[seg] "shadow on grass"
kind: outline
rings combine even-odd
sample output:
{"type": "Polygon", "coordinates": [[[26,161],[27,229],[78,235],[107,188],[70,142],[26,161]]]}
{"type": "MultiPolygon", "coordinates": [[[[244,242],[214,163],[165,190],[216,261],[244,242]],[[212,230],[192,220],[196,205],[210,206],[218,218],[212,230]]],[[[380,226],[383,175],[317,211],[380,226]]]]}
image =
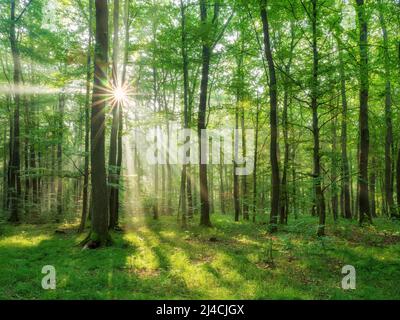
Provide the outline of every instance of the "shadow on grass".
{"type": "Polygon", "coordinates": [[[176,218],[163,218],[159,221],[144,220],[142,224],[136,224],[127,234],[113,233],[114,243],[112,247],[95,250],[83,250],[75,245],[85,236],[72,233],[54,234],[55,228],[22,226],[14,228],[5,227],[5,234],[0,241],[0,299],[219,299],[327,299],[382,298],[395,299],[400,297],[399,290],[394,279],[400,279],[399,247],[382,248],[355,247],[328,242],[324,248],[317,240],[311,241],[309,237],[302,238],[285,233],[274,236],[274,258],[276,267],[272,268],[264,263],[269,241],[263,226],[250,223],[236,223],[222,219],[215,221],[215,228],[205,230],[195,226],[186,231],[177,227],[176,218]],[[357,271],[357,290],[345,293],[340,287],[342,265],[353,264],[357,271]],[[44,265],[53,265],[57,272],[57,290],[49,291],[41,289],[41,270],[44,265]]]}

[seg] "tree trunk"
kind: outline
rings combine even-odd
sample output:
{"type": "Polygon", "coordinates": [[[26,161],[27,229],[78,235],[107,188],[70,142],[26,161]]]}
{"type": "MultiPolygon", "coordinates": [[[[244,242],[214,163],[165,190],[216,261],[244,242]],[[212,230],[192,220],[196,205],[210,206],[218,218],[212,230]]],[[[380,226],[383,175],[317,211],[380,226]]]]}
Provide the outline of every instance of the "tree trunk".
{"type": "Polygon", "coordinates": [[[340,67],[341,89],[342,115],[341,126],[341,154],[342,166],[341,170],[342,176],[342,185],[343,205],[343,209],[342,214],[347,220],[352,218],[351,206],[350,191],[350,186],[349,163],[347,153],[347,112],[348,107],[347,105],[346,84],[344,64],[343,59],[343,52],[342,45],[338,42],[339,52],[340,67]]]}
{"type": "Polygon", "coordinates": [[[219,195],[220,203],[220,209],[222,214],[226,214],[225,205],[225,197],[224,178],[224,169],[223,171],[224,163],[224,154],[221,145],[220,150],[220,156],[219,175],[219,183],[220,181],[219,190],[220,188],[219,192],[220,196],[219,195]]]}
{"type": "MultiPolygon", "coordinates": [[[[123,148],[122,133],[123,135],[123,106],[121,103],[118,109],[118,117],[119,122],[118,127],[117,151],[116,184],[118,186],[116,190],[115,200],[116,204],[115,209],[115,217],[116,225],[115,229],[119,230],[118,226],[119,222],[120,210],[120,190],[122,166],[123,148]]],[[[129,30],[130,23],[129,18],[129,10],[130,0],[125,0],[125,18],[124,16],[125,33],[124,56],[122,69],[121,84],[124,89],[127,85],[126,77],[128,60],[130,35],[129,30]]],[[[140,193],[140,184],[138,184],[138,188],[137,192],[140,193]]],[[[138,173],[138,179],[140,183],[140,176],[138,173]]],[[[136,160],[136,154],[135,157],[136,160]]]]}
{"type": "Polygon", "coordinates": [[[103,98],[107,91],[106,85],[107,81],[108,57],[108,5],[107,0],[96,0],[96,43],[94,61],[94,79],[91,120],[91,162],[92,208],[93,208],[91,233],[88,239],[89,240],[88,247],[93,248],[109,244],[111,240],[108,230],[108,207],[107,188],[105,158],[105,111],[106,103],[103,98]]]}
{"type": "MultiPolygon", "coordinates": [[[[245,220],[249,220],[249,210],[247,190],[248,189],[247,182],[247,176],[243,174],[242,179],[242,209],[243,219],[245,220]]],[[[245,120],[245,113],[244,104],[242,104],[241,111],[241,119],[242,141],[242,151],[243,159],[246,159],[247,154],[246,145],[246,141],[245,120]]]]}
{"type": "Polygon", "coordinates": [[[379,17],[382,31],[384,56],[384,65],[386,82],[385,87],[385,122],[386,126],[385,147],[385,184],[386,204],[391,218],[398,218],[398,209],[395,208],[393,194],[392,164],[392,159],[394,156],[393,137],[392,120],[392,106],[391,83],[391,75],[390,68],[391,70],[389,51],[389,44],[386,26],[386,22],[384,18],[382,1],[380,0],[379,3],[379,17]]]}
{"type": "Polygon", "coordinates": [[[360,48],[360,115],[359,121],[360,131],[360,139],[359,178],[360,189],[359,190],[359,222],[361,226],[366,219],[372,224],[372,220],[369,205],[368,182],[368,168],[369,146],[368,106],[369,85],[368,64],[368,30],[364,4],[364,0],[357,0],[358,12],[358,17],[360,28],[360,40],[359,44],[360,48]]]}
{"type": "MultiPolygon", "coordinates": [[[[339,208],[339,201],[337,181],[337,167],[338,163],[337,158],[337,121],[336,117],[333,121],[332,126],[332,153],[331,166],[332,175],[331,180],[332,178],[331,193],[331,198],[332,210],[334,221],[338,221],[339,212],[338,214],[339,208]]],[[[338,102],[339,104],[339,99],[338,102]]]]}
{"type": "Polygon", "coordinates": [[[270,231],[273,232],[277,231],[277,222],[279,209],[280,185],[278,154],[278,142],[277,105],[278,107],[277,98],[278,95],[277,90],[277,85],[275,69],[271,47],[266,0],[261,0],[261,16],[263,25],[264,41],[264,48],[266,57],[268,62],[270,95],[270,128],[271,132],[270,153],[270,157],[272,172],[272,177],[271,181],[272,185],[271,205],[270,222],[270,231]]]}
{"type": "MultiPolygon", "coordinates": [[[[7,181],[8,183],[7,176],[8,167],[7,164],[7,152],[8,148],[7,139],[7,133],[8,129],[7,126],[4,126],[3,151],[3,188],[2,192],[3,196],[2,203],[3,211],[7,213],[8,207],[8,190],[7,181]]],[[[10,105],[9,98],[7,95],[7,104],[9,110],[10,105]]]]}
{"type": "Polygon", "coordinates": [[[63,212],[63,174],[62,170],[63,158],[63,141],[64,119],[64,115],[65,97],[62,92],[59,97],[58,123],[58,127],[57,156],[57,198],[57,212],[56,221],[61,223],[61,219],[63,212]]]}
{"type": "MultiPolygon", "coordinates": [[[[117,162],[119,121],[119,113],[120,105],[122,102],[119,98],[114,96],[112,108],[112,124],[110,140],[109,159],[108,175],[109,189],[109,214],[110,218],[109,225],[110,231],[116,228],[118,224],[117,217],[117,188],[118,190],[117,181],[117,162]]],[[[122,87],[119,78],[118,70],[119,48],[119,18],[120,4],[119,0],[114,0],[113,21],[114,34],[113,35],[112,77],[113,85],[114,90],[118,90],[122,87]]]]}
{"type": "Polygon", "coordinates": [[[20,94],[18,90],[21,82],[21,64],[20,53],[17,41],[16,34],[15,0],[10,0],[10,24],[9,37],[13,61],[13,79],[14,85],[17,89],[14,95],[14,100],[15,104],[13,122],[13,133],[11,139],[11,149],[9,181],[10,199],[10,215],[9,222],[19,222],[19,211],[21,190],[20,177],[20,125],[19,121],[20,105],[20,94]]]}
{"type": "Polygon", "coordinates": [[[240,53],[238,59],[236,93],[235,119],[235,123],[234,146],[234,164],[233,177],[234,191],[233,195],[235,215],[235,221],[238,222],[240,218],[240,196],[239,177],[237,173],[239,154],[239,106],[241,103],[241,93],[240,86],[242,85],[241,78],[242,67],[243,59],[243,53],[240,53]]]}
{"type": "Polygon", "coordinates": [[[313,171],[316,202],[316,212],[319,218],[319,223],[317,235],[320,236],[325,236],[325,225],[326,213],[324,196],[322,188],[322,181],[320,159],[321,161],[320,150],[320,132],[318,110],[319,85],[318,81],[319,69],[319,56],[317,38],[317,18],[318,20],[317,4],[318,0],[312,0],[312,38],[313,60],[312,85],[311,101],[312,115],[313,119],[312,121],[313,141],[314,139],[313,156],[314,169],[313,171]]]}
{"type": "Polygon", "coordinates": [[[255,138],[255,143],[254,141],[255,147],[254,151],[253,176],[253,206],[252,208],[253,212],[253,216],[252,218],[253,222],[256,222],[257,210],[257,174],[258,156],[259,124],[260,103],[260,99],[261,98],[257,97],[257,104],[256,117],[255,138]]]}
{"type": "MultiPolygon", "coordinates": [[[[396,169],[396,177],[397,195],[397,207],[400,208],[400,145],[399,143],[398,148],[397,162],[396,169]]],[[[398,63],[399,73],[400,71],[400,40],[398,43],[398,63]]],[[[398,5],[400,8],[400,3],[398,5]]]]}
{"type": "Polygon", "coordinates": [[[369,195],[371,203],[370,210],[371,208],[371,213],[372,217],[376,217],[377,216],[376,209],[377,205],[376,204],[376,175],[377,165],[375,157],[373,155],[372,160],[372,170],[370,170],[369,185],[369,195]]]}
{"type": "Polygon", "coordinates": [[[83,198],[82,201],[82,211],[80,224],[78,232],[82,232],[84,231],[87,218],[88,208],[88,199],[89,177],[89,168],[90,136],[90,91],[91,87],[90,83],[91,79],[92,47],[93,28],[92,24],[93,16],[93,0],[89,0],[89,35],[87,56],[86,77],[86,89],[85,112],[85,146],[84,169],[83,198]]]}
{"type": "Polygon", "coordinates": [[[206,0],[200,0],[200,6],[201,24],[203,29],[202,36],[202,73],[200,91],[200,97],[198,119],[199,154],[199,161],[200,201],[200,210],[201,216],[200,221],[200,225],[206,227],[211,227],[210,214],[209,192],[208,187],[207,168],[207,164],[201,162],[202,154],[207,154],[207,146],[203,145],[201,139],[202,135],[202,131],[206,129],[206,118],[208,91],[209,75],[212,50],[209,36],[209,32],[205,32],[208,23],[207,2],[206,0]]]}

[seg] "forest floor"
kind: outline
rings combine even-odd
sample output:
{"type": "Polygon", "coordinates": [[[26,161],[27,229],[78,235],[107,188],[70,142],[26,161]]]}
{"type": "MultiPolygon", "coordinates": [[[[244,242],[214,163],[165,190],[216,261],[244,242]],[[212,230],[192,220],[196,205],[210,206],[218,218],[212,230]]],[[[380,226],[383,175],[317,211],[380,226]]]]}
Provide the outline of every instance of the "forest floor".
{"type": "Polygon", "coordinates": [[[76,234],[76,225],[23,225],[15,226],[0,224],[0,299],[400,299],[400,224],[377,218],[372,226],[359,228],[356,222],[341,221],[327,227],[328,236],[321,240],[315,237],[316,218],[305,217],[292,221],[277,234],[271,237],[266,232],[266,224],[246,222],[235,223],[230,216],[212,215],[214,228],[205,230],[193,225],[187,232],[177,226],[176,217],[163,217],[158,221],[153,221],[149,218],[132,219],[124,228],[126,232],[113,234],[114,243],[112,247],[96,250],[83,250],[77,245],[84,236],[76,234]],[[46,265],[52,265],[56,268],[57,290],[45,290],[41,288],[42,267],[46,265]],[[356,290],[345,290],[341,289],[342,269],[346,265],[353,265],[356,270],[356,290]],[[56,229],[63,229],[65,233],[55,233],[56,229]]]}

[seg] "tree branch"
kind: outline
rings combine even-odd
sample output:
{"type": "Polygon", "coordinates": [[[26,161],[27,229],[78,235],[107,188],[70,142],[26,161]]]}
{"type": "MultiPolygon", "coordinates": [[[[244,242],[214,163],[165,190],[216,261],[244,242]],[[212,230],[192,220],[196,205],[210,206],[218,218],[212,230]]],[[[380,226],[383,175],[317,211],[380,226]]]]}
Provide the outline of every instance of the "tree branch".
{"type": "Polygon", "coordinates": [[[27,5],[26,5],[22,11],[19,15],[14,21],[16,24],[19,21],[28,8],[32,2],[34,0],[30,0],[27,5]]]}

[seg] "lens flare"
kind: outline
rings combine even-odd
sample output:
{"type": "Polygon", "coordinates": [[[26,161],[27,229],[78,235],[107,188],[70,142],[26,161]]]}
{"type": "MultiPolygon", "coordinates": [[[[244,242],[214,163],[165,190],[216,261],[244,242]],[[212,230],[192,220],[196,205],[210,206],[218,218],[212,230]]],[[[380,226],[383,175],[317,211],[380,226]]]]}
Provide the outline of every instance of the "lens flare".
{"type": "Polygon", "coordinates": [[[128,95],[125,89],[125,88],[119,86],[119,87],[114,88],[113,92],[114,100],[119,103],[123,103],[124,102],[128,99],[128,95]]]}

